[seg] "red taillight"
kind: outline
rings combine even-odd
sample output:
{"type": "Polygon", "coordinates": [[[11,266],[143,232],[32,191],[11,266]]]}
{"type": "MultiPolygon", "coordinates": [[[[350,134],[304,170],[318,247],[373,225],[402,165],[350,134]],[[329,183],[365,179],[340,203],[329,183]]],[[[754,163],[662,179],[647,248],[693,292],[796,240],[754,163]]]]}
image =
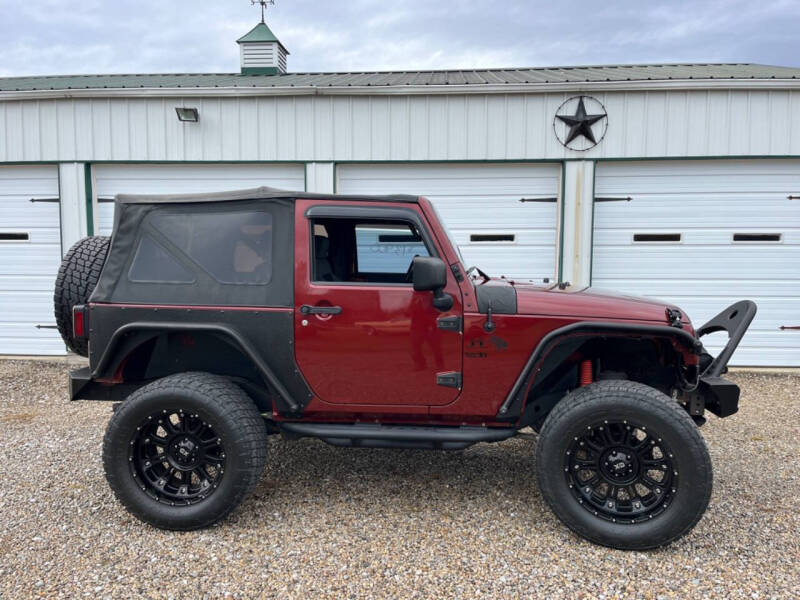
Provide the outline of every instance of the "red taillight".
{"type": "Polygon", "coordinates": [[[73,336],[78,339],[83,339],[86,337],[87,323],[86,308],[83,304],[73,307],[73,336]]]}

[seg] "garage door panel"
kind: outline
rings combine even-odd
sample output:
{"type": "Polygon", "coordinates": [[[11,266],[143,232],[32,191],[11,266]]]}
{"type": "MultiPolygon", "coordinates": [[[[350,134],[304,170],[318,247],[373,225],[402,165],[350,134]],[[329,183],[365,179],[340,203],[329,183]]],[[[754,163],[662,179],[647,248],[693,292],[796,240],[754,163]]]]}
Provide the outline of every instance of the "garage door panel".
{"type": "Polygon", "coordinates": [[[51,275],[54,282],[60,261],[60,245],[36,245],[21,243],[14,243],[7,245],[0,243],[0,276],[9,275],[21,275],[46,272],[51,275]]]}
{"type": "MultiPolygon", "coordinates": [[[[30,202],[29,196],[18,196],[8,195],[5,190],[0,189],[0,201],[2,205],[0,212],[0,230],[17,229],[41,228],[46,223],[54,223],[57,230],[59,221],[59,204],[55,202],[30,202]]],[[[55,199],[58,195],[57,188],[51,192],[55,199]]]]}
{"type": "Polygon", "coordinates": [[[678,244],[683,246],[690,245],[712,246],[717,245],[727,248],[732,245],[744,248],[750,248],[758,246],[770,248],[777,244],[795,245],[800,246],[800,232],[782,227],[774,227],[774,218],[771,226],[758,227],[749,224],[745,226],[739,225],[728,228],[710,229],[694,229],[683,226],[677,226],[672,228],[658,227],[647,227],[625,228],[620,227],[596,229],[594,239],[595,246],[615,246],[622,245],[627,246],[632,243],[640,247],[659,247],[678,244]],[[671,243],[667,242],[634,242],[634,235],[643,234],[681,234],[680,242],[671,243]],[[778,236],[776,241],[763,242],[753,241],[734,241],[734,235],[741,234],[765,234],[778,236]]]}
{"type": "Polygon", "coordinates": [[[771,249],[731,247],[698,248],[687,246],[661,247],[621,246],[617,247],[599,247],[595,249],[594,261],[599,267],[596,274],[598,280],[609,278],[631,278],[639,276],[648,277],[655,273],[660,273],[669,278],[689,280],[693,278],[714,279],[729,279],[733,270],[739,279],[776,279],[786,275],[792,264],[800,264],[800,246],[788,246],[781,249],[780,258],[776,260],[776,252],[771,249]],[[637,256],[632,261],[632,252],[637,256]]]}
{"type": "Polygon", "coordinates": [[[2,328],[2,335],[0,335],[0,355],[62,355],[66,353],[65,347],[56,329],[37,329],[32,323],[8,323],[0,321],[0,328],[2,328]]]}
{"type": "Polygon", "coordinates": [[[514,248],[533,247],[552,250],[552,231],[544,230],[516,230],[510,228],[488,228],[484,229],[474,228],[463,229],[459,228],[451,228],[450,231],[454,239],[459,246],[473,244],[477,249],[495,247],[514,248]],[[473,242],[471,238],[472,234],[485,235],[514,235],[514,242],[473,242]]]}
{"type": "Polygon", "coordinates": [[[29,291],[34,292],[44,291],[52,295],[54,288],[55,275],[34,276],[25,274],[23,275],[2,275],[3,290],[9,292],[29,291]]]}
{"type": "MultiPolygon", "coordinates": [[[[800,202],[786,198],[800,190],[800,160],[739,160],[735,161],[676,161],[625,163],[602,163],[598,165],[595,186],[596,197],[632,197],[631,202],[595,202],[591,285],[669,300],[683,307],[698,326],[732,302],[745,298],[755,300],[760,308],[731,364],[800,366],[800,336],[794,330],[780,330],[780,325],[800,325],[800,202]],[[635,233],[680,233],[680,243],[634,242],[635,233]],[[735,234],[780,234],[779,241],[734,241],[735,234]]],[[[724,339],[719,335],[707,345],[715,352],[723,345],[724,339]]]]}
{"type": "Polygon", "coordinates": [[[53,306],[53,287],[61,257],[59,205],[57,201],[59,194],[57,166],[0,166],[0,233],[25,233],[29,238],[20,240],[0,240],[0,354],[65,354],[65,349],[57,330],[37,327],[54,325],[53,306]],[[50,202],[31,202],[31,199],[48,199],[50,202]]]}
{"type": "Polygon", "coordinates": [[[599,202],[595,211],[595,226],[600,230],[607,228],[641,230],[679,228],[684,230],[717,228],[748,231],[754,228],[774,227],[777,219],[797,219],[797,201],[788,200],[785,193],[779,195],[737,196],[716,199],[690,198],[677,194],[661,197],[657,199],[632,192],[605,191],[597,190],[596,197],[632,196],[630,202],[599,202]],[[739,206],[733,214],[730,210],[732,202],[739,206]],[[770,206],[770,212],[766,214],[763,208],[767,202],[770,206]],[[681,210],[675,210],[677,205],[681,205],[681,210]]]}
{"type": "Polygon", "coordinates": [[[301,164],[151,164],[129,165],[93,165],[94,189],[97,199],[97,229],[99,234],[108,235],[113,227],[114,203],[102,201],[121,193],[136,194],[168,194],[230,191],[264,186],[301,191],[305,191],[305,167],[301,164]]]}
{"type": "Polygon", "coordinates": [[[28,240],[12,241],[0,241],[1,247],[28,246],[26,247],[43,245],[56,246],[60,247],[60,232],[58,228],[41,228],[18,226],[14,226],[4,227],[0,226],[0,233],[4,233],[27,234],[28,240]]]}
{"type": "MultiPolygon", "coordinates": [[[[50,290],[30,290],[0,291],[0,315],[9,315],[13,314],[15,319],[44,325],[53,323],[53,281],[50,281],[50,290]],[[42,322],[42,315],[47,315],[47,319],[42,322]]],[[[0,321],[6,317],[0,316],[0,321]]]]}
{"type": "Polygon", "coordinates": [[[523,210],[518,199],[494,199],[490,198],[472,199],[462,202],[457,199],[441,199],[433,196],[437,209],[452,231],[459,229],[475,230],[490,229],[498,230],[505,229],[519,229],[522,213],[529,220],[531,229],[537,229],[536,224],[541,223],[540,231],[552,233],[554,223],[557,216],[556,204],[526,203],[523,210]],[[483,215],[484,219],[480,219],[479,215],[483,215]]]}
{"type": "Polygon", "coordinates": [[[557,214],[556,198],[559,187],[559,166],[544,164],[462,164],[436,163],[410,164],[384,165],[341,165],[337,168],[338,192],[348,194],[393,194],[400,193],[426,196],[433,202],[468,263],[477,265],[491,275],[536,280],[554,276],[557,214]],[[495,235],[514,236],[510,241],[474,241],[472,235],[495,235]],[[549,199],[554,202],[520,202],[520,199],[549,199]]]}

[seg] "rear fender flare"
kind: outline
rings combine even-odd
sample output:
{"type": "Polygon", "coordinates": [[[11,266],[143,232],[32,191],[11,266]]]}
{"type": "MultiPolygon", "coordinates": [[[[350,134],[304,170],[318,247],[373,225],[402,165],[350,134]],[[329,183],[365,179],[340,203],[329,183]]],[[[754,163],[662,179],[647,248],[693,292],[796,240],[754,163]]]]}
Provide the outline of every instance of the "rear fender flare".
{"type": "Polygon", "coordinates": [[[532,352],[510,391],[501,405],[496,416],[497,420],[506,422],[518,420],[521,415],[527,392],[541,371],[544,361],[550,353],[560,345],[578,338],[609,337],[667,338],[677,350],[685,355],[698,355],[703,349],[702,343],[686,330],[675,327],[625,323],[585,322],[574,323],[551,331],[542,338],[532,352]]]}
{"type": "Polygon", "coordinates": [[[131,351],[163,332],[200,332],[211,333],[222,337],[245,355],[253,363],[266,384],[276,392],[288,413],[296,413],[300,411],[300,407],[263,358],[259,356],[252,344],[235,329],[224,324],[204,323],[137,322],[136,322],[132,322],[124,325],[115,331],[92,373],[92,377],[96,379],[115,374],[131,351]],[[129,342],[131,333],[136,336],[133,342],[129,342]],[[122,353],[117,351],[123,349],[122,353]]]}

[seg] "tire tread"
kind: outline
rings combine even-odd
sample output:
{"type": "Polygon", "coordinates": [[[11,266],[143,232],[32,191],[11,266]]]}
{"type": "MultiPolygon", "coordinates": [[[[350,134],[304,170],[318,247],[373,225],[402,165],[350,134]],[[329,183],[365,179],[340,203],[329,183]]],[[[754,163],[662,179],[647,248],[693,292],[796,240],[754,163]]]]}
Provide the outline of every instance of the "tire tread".
{"type": "Polygon", "coordinates": [[[72,246],[61,262],[54,287],[54,311],[57,328],[63,340],[70,350],[82,356],[88,356],[88,340],[74,340],[72,329],[72,311],[74,306],[87,303],[97,284],[106,260],[110,243],[110,236],[90,236],[79,241],[72,246]]]}

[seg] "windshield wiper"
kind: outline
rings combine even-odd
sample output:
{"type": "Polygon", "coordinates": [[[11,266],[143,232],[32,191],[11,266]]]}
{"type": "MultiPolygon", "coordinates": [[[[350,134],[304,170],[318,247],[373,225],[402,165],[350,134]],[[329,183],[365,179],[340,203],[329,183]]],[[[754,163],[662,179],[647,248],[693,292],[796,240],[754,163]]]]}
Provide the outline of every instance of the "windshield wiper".
{"type": "Polygon", "coordinates": [[[488,282],[491,278],[477,266],[473,265],[474,266],[469,267],[466,272],[467,276],[470,276],[473,271],[477,272],[482,278],[484,282],[488,282]]]}

